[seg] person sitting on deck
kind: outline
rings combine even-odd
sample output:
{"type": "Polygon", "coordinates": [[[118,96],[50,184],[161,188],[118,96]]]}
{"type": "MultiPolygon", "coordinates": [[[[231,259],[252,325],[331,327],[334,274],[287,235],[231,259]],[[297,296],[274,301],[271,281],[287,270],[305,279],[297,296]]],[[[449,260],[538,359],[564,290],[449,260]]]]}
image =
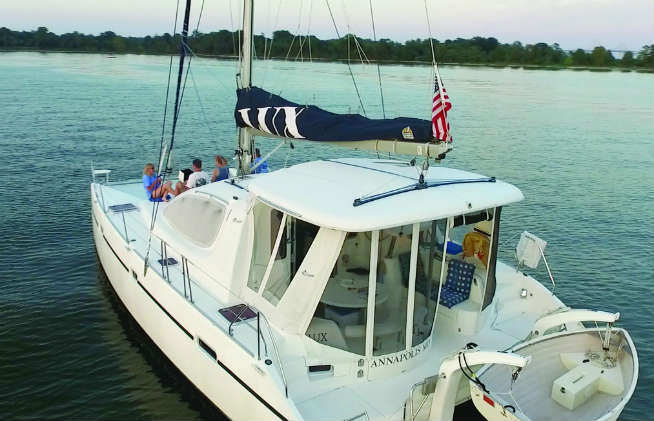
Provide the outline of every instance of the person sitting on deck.
{"type": "Polygon", "coordinates": [[[220,155],[215,156],[216,167],[213,172],[211,179],[212,182],[220,181],[229,178],[229,166],[228,162],[226,158],[220,155]]]}
{"type": "Polygon", "coordinates": [[[262,163],[256,167],[254,171],[258,174],[261,173],[267,173],[269,172],[267,160],[263,160],[261,156],[261,154],[259,148],[255,148],[255,156],[254,165],[258,165],[260,161],[262,163]]]}
{"type": "Polygon", "coordinates": [[[149,200],[152,201],[167,201],[168,194],[174,194],[170,181],[168,181],[162,184],[160,176],[154,174],[154,165],[151,163],[147,163],[144,168],[143,183],[145,189],[149,200]]]}
{"type": "Polygon", "coordinates": [[[176,184],[175,193],[176,195],[180,194],[190,189],[208,184],[210,178],[207,173],[202,170],[202,161],[199,159],[194,159],[192,163],[193,172],[188,178],[188,179],[185,185],[183,182],[179,182],[176,184]]]}

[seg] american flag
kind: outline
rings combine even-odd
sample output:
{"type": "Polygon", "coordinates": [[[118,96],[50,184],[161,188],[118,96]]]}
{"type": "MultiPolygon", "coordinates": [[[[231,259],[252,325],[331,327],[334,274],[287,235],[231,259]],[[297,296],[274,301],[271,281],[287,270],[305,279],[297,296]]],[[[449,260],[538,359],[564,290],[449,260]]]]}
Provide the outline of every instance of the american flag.
{"type": "Polygon", "coordinates": [[[440,76],[436,68],[434,81],[435,89],[433,97],[432,120],[432,130],[434,138],[444,141],[453,142],[450,133],[450,126],[447,120],[447,113],[452,107],[450,100],[440,78],[440,76]]]}

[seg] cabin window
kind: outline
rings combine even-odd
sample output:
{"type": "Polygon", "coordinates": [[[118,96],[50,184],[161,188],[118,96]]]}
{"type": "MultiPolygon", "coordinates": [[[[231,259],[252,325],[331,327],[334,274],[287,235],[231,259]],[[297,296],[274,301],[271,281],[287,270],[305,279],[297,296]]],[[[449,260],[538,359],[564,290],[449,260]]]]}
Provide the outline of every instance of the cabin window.
{"type": "MultiPolygon", "coordinates": [[[[275,209],[271,209],[271,216],[270,245],[270,249],[273,250],[282,221],[284,213],[275,209]]],[[[286,230],[284,230],[282,234],[282,238],[280,240],[280,246],[277,251],[275,259],[278,260],[282,260],[286,258],[287,251],[286,242],[287,244],[286,230]]]]}
{"type": "Polygon", "coordinates": [[[418,251],[416,260],[415,297],[414,295],[412,346],[416,346],[425,341],[431,334],[438,297],[442,263],[442,253],[446,236],[447,219],[422,222],[418,227],[418,251]]]}
{"type": "Polygon", "coordinates": [[[459,216],[454,218],[453,225],[449,233],[450,241],[461,247],[461,253],[456,256],[467,263],[475,265],[475,273],[485,279],[490,259],[492,233],[493,231],[493,224],[494,208],[477,213],[459,216]]]}
{"type": "Polygon", "coordinates": [[[255,291],[259,290],[277,238],[283,217],[283,213],[260,202],[257,202],[253,209],[254,240],[248,281],[247,286],[255,291]]]}
{"type": "Polygon", "coordinates": [[[406,348],[406,323],[409,277],[410,273],[409,267],[411,258],[412,234],[413,227],[409,225],[379,231],[378,252],[376,279],[376,285],[373,338],[373,355],[382,355],[397,352],[406,348]]]}
{"type": "Polygon", "coordinates": [[[225,206],[214,198],[204,194],[194,194],[190,191],[174,199],[166,208],[163,214],[167,221],[182,235],[187,238],[200,247],[208,247],[212,245],[215,240],[225,216],[225,206]]]}
{"type": "Polygon", "coordinates": [[[338,348],[360,355],[365,355],[368,293],[371,253],[371,232],[347,233],[338,258],[313,317],[306,332],[307,336],[319,343],[338,348]]]}
{"type": "MultiPolygon", "coordinates": [[[[283,216],[279,222],[274,222],[272,227],[277,226],[277,237],[273,243],[272,250],[275,254],[275,259],[270,262],[267,277],[263,293],[263,297],[273,304],[277,305],[290,285],[312,244],[318,232],[319,227],[291,216],[279,213],[283,216]]],[[[272,220],[274,221],[279,217],[273,212],[272,220]]]]}
{"type": "MultiPolygon", "coordinates": [[[[494,217],[500,213],[495,209],[489,209],[479,212],[453,217],[453,222],[448,234],[447,254],[445,260],[447,269],[451,267],[454,260],[459,267],[472,269],[473,273],[468,294],[465,300],[459,303],[448,302],[446,298],[441,297],[441,304],[449,308],[456,306],[462,306],[471,309],[481,310],[491,302],[495,291],[495,264],[497,240],[497,225],[499,221],[494,217]]],[[[447,271],[443,275],[446,286],[447,271]]]]}

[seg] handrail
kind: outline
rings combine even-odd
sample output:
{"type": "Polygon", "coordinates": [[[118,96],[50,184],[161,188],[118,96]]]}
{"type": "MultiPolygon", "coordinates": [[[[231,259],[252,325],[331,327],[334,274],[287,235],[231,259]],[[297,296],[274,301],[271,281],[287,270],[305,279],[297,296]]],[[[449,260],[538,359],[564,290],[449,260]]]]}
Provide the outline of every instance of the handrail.
{"type": "Polygon", "coordinates": [[[98,183],[97,184],[99,187],[99,189],[101,197],[102,203],[102,207],[105,213],[107,210],[104,197],[102,188],[102,184],[98,183]]]}
{"type": "Polygon", "coordinates": [[[246,304],[242,309],[235,319],[231,321],[228,327],[228,332],[231,337],[232,335],[232,327],[236,322],[243,321],[241,318],[241,317],[246,310],[247,309],[249,309],[249,305],[246,304]]]}
{"type": "Polygon", "coordinates": [[[424,395],[424,396],[417,410],[414,413],[413,396],[415,391],[418,386],[422,386],[424,387],[427,383],[429,381],[435,377],[438,375],[434,376],[426,377],[426,378],[410,387],[409,397],[410,409],[410,421],[416,420],[415,419],[427,400],[430,394],[424,395]]]}
{"type": "MultiPolygon", "coordinates": [[[[288,384],[284,370],[271,326],[266,316],[254,306],[248,303],[241,297],[236,296],[234,293],[201,267],[193,264],[194,268],[198,270],[216,285],[225,291],[230,296],[241,302],[261,316],[265,322],[273,345],[275,356],[279,369],[285,391],[285,395],[288,399],[288,384]]],[[[162,260],[161,270],[160,275],[171,284],[167,258],[168,254],[167,246],[167,242],[154,234],[152,235],[160,240],[161,248],[160,252],[162,260]]],[[[260,326],[255,327],[248,323],[243,323],[257,333],[257,348],[262,340],[264,344],[264,352],[267,357],[268,353],[268,346],[260,326]]],[[[188,278],[189,286],[189,294],[191,294],[191,280],[188,265],[188,260],[182,253],[178,252],[185,264],[184,269],[185,274],[188,278]]],[[[191,295],[190,303],[195,307],[202,311],[194,302],[191,295]]],[[[241,346],[254,356],[253,352],[243,345],[241,346]]],[[[152,268],[156,271],[158,266],[153,264],[152,268]]],[[[109,220],[115,228],[118,229],[111,219],[109,220]]],[[[203,289],[206,294],[212,295],[209,291],[203,289]]],[[[222,329],[219,325],[212,321],[213,324],[222,329]]],[[[230,323],[229,327],[230,331],[233,323],[230,323]]],[[[214,296],[212,300],[219,301],[214,296]]],[[[136,249],[132,250],[140,255],[136,249]]],[[[260,358],[260,354],[256,357],[260,358]]]]}
{"type": "Polygon", "coordinates": [[[547,330],[560,325],[587,321],[604,322],[608,324],[612,324],[618,320],[620,316],[620,313],[611,313],[600,311],[581,309],[571,309],[571,310],[550,314],[542,317],[534,323],[530,336],[543,336],[547,330]]]}
{"type": "Polygon", "coordinates": [[[281,375],[285,390],[285,395],[288,399],[288,387],[286,378],[279,354],[274,336],[269,322],[266,316],[262,313],[258,311],[258,314],[262,315],[265,322],[268,328],[268,333],[269,333],[275,354],[276,359],[279,366],[281,375]]]}
{"type": "MultiPolygon", "coordinates": [[[[238,320],[245,310],[249,308],[253,310],[262,317],[267,326],[268,332],[272,342],[276,360],[279,367],[285,391],[285,396],[288,397],[288,384],[277,346],[270,323],[264,313],[263,313],[254,306],[246,302],[240,297],[235,296],[231,291],[215,279],[214,277],[198,266],[192,265],[221,288],[227,292],[227,293],[242,302],[246,305],[238,316],[238,320]]],[[[268,350],[267,343],[259,326],[255,328],[248,323],[243,323],[257,332],[257,341],[259,344],[259,337],[264,344],[264,351],[265,355],[268,355],[268,350]]],[[[190,282],[191,281],[188,266],[188,259],[181,253],[178,254],[186,261],[186,269],[185,271],[189,281],[189,290],[191,289],[190,282]]],[[[167,244],[163,239],[159,238],[165,251],[167,258],[167,244]]],[[[235,322],[230,322],[228,329],[228,334],[232,337],[232,326],[235,322]]],[[[162,276],[165,276],[162,268],[162,276]]],[[[168,265],[166,263],[166,269],[168,269],[168,265]]],[[[191,303],[194,304],[194,303],[191,299],[191,303]]]]}

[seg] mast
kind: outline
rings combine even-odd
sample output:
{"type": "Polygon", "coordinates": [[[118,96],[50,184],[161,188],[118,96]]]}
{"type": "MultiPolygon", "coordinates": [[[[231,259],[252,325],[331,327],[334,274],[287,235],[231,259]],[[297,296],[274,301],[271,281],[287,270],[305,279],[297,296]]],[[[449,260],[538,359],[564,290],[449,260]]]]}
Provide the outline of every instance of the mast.
{"type": "MultiPolygon", "coordinates": [[[[242,56],[240,76],[241,88],[249,89],[252,85],[251,79],[252,73],[253,30],[253,0],[244,0],[243,25],[243,33],[242,56]]],[[[239,160],[239,175],[244,175],[249,174],[249,168],[252,161],[252,157],[254,150],[254,136],[243,128],[239,128],[239,148],[237,152],[239,160]]]]}

